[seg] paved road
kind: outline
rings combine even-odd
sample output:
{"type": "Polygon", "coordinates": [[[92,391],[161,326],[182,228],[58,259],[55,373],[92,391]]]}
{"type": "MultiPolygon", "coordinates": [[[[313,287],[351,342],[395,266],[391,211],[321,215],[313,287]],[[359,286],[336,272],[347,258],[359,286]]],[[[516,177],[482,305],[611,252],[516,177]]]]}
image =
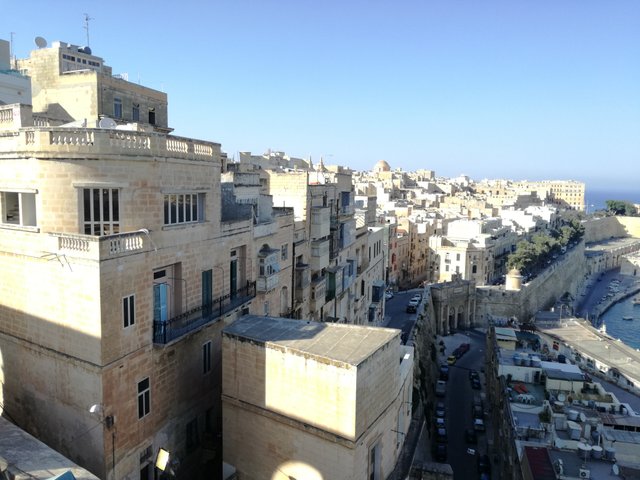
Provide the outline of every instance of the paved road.
{"type": "MultiPolygon", "coordinates": [[[[481,391],[472,389],[469,379],[469,370],[474,369],[479,371],[484,363],[484,357],[485,339],[484,335],[473,330],[462,333],[458,333],[451,337],[446,337],[447,355],[451,353],[459,344],[464,342],[472,344],[470,350],[455,363],[450,369],[446,398],[447,412],[447,427],[449,439],[448,452],[448,461],[454,472],[454,480],[466,480],[478,477],[476,457],[468,452],[469,447],[483,454],[487,452],[486,434],[478,433],[478,445],[467,444],[464,433],[467,428],[472,428],[473,424],[472,406],[474,395],[480,395],[481,391]]],[[[484,376],[481,375],[483,382],[484,390],[484,376]]]]}
{"type": "Polygon", "coordinates": [[[388,317],[388,321],[385,326],[392,328],[397,328],[402,330],[402,337],[403,343],[406,343],[418,315],[414,313],[406,313],[406,308],[407,304],[413,295],[418,292],[422,293],[422,289],[416,289],[396,293],[393,298],[386,301],[386,307],[385,316],[388,317]]]}

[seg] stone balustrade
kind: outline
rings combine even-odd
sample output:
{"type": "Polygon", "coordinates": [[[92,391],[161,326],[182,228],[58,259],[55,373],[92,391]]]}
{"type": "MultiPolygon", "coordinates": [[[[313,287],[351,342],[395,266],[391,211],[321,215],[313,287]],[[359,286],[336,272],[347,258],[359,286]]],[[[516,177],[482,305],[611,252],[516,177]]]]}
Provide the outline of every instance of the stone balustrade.
{"type": "Polygon", "coordinates": [[[93,260],[103,260],[146,250],[145,242],[150,243],[147,237],[147,233],[143,231],[133,231],[114,235],[102,236],[96,236],[80,234],[52,233],[49,235],[57,242],[53,247],[54,252],[74,257],[78,257],[93,260]]]}
{"type": "MultiPolygon", "coordinates": [[[[171,136],[153,132],[141,132],[124,130],[52,127],[9,129],[13,134],[0,137],[0,150],[6,154],[37,152],[38,159],[57,158],[63,154],[65,160],[84,159],[88,156],[100,156],[104,158],[120,155],[131,155],[134,150],[137,157],[162,158],[174,158],[199,161],[219,162],[220,145],[216,143],[199,141],[187,138],[171,136]]],[[[13,122],[13,109],[0,109],[0,126],[13,122]]]]}

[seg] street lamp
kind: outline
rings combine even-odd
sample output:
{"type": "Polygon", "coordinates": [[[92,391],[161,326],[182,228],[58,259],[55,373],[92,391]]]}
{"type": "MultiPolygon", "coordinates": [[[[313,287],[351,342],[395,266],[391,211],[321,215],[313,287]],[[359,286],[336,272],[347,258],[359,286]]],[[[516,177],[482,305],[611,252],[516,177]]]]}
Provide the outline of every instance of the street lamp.
{"type": "Polygon", "coordinates": [[[115,423],[115,419],[114,415],[103,416],[104,410],[102,404],[93,404],[89,409],[90,413],[100,415],[99,421],[109,430],[111,430],[112,436],[112,478],[117,480],[116,473],[115,450],[115,446],[116,428],[114,427],[115,423]]]}

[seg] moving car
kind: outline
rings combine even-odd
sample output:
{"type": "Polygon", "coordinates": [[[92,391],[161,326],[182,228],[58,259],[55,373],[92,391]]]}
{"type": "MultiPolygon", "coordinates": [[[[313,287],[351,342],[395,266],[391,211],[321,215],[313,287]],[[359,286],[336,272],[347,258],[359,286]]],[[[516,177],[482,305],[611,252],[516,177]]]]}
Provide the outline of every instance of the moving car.
{"type": "Polygon", "coordinates": [[[412,298],[407,305],[406,310],[407,313],[415,313],[419,304],[419,300],[412,298]]]}
{"type": "Polygon", "coordinates": [[[457,359],[458,358],[454,355],[450,355],[447,360],[447,363],[450,365],[454,365],[456,363],[457,359]]]}

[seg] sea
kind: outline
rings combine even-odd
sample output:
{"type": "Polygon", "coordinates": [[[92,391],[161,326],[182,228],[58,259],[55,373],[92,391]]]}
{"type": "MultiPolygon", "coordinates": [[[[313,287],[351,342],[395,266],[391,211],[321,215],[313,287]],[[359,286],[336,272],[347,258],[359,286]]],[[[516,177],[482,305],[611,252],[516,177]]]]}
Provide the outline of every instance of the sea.
{"type": "MultiPolygon", "coordinates": [[[[634,305],[632,299],[628,298],[614,305],[602,316],[607,332],[611,337],[618,338],[624,343],[633,348],[640,349],[640,305],[634,305]],[[623,317],[631,318],[634,320],[623,320],[623,317]]],[[[618,200],[627,201],[636,204],[640,204],[640,185],[637,190],[625,189],[612,189],[593,187],[586,185],[585,202],[587,206],[587,212],[592,213],[597,211],[606,209],[606,200],[618,200]]]]}
{"type": "Polygon", "coordinates": [[[640,203],[640,185],[638,189],[623,189],[625,190],[610,189],[599,187],[591,187],[587,184],[585,194],[585,201],[587,213],[592,213],[596,211],[606,209],[606,200],[618,200],[627,201],[636,204],[640,203]]]}
{"type": "Polygon", "coordinates": [[[603,322],[606,327],[606,331],[609,336],[620,339],[625,344],[635,349],[640,349],[640,305],[634,305],[631,297],[615,304],[602,315],[603,322]],[[624,318],[630,319],[632,320],[624,320],[624,318]]]}

